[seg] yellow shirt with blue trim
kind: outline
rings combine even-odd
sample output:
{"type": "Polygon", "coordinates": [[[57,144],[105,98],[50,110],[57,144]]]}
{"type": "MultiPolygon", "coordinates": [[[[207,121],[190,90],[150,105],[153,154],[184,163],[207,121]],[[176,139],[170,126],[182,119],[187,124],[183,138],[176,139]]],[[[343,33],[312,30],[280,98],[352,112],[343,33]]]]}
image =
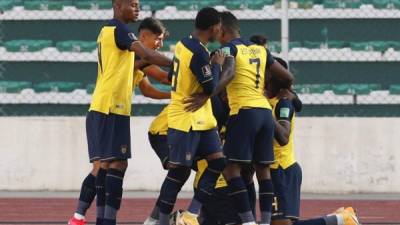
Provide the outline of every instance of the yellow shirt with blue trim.
{"type": "Polygon", "coordinates": [[[272,109],[264,94],[266,71],[267,67],[274,63],[273,57],[265,47],[257,45],[251,42],[243,40],[239,38],[233,40],[222,47],[223,51],[230,54],[235,57],[236,66],[234,79],[228,84],[227,89],[228,98],[230,109],[230,115],[235,115],[243,108],[261,108],[272,109]]]}
{"type": "Polygon", "coordinates": [[[296,162],[294,148],[294,138],[295,116],[295,110],[292,101],[283,98],[279,99],[277,98],[268,99],[273,109],[273,115],[275,119],[279,121],[284,120],[290,122],[290,127],[291,127],[290,131],[289,140],[285,146],[281,146],[274,138],[273,145],[275,160],[274,164],[271,165],[271,168],[276,169],[280,166],[284,169],[288,168],[296,162]]]}
{"type": "Polygon", "coordinates": [[[152,122],[149,129],[149,132],[154,135],[167,135],[168,127],[168,111],[169,106],[166,106],[160,113],[152,122]]]}
{"type": "Polygon", "coordinates": [[[210,63],[209,53],[206,47],[196,38],[189,36],[178,42],[175,48],[173,63],[171,93],[171,100],[170,105],[168,108],[168,127],[185,132],[193,131],[209,130],[215,128],[217,124],[216,120],[213,115],[212,110],[211,101],[209,100],[198,110],[194,112],[186,112],[185,107],[184,100],[194,94],[200,93],[204,93],[203,87],[207,85],[213,84],[215,79],[213,75],[210,63]]]}
{"type": "Polygon", "coordinates": [[[107,114],[111,113],[116,114],[130,116],[131,112],[131,106],[133,86],[134,56],[134,52],[129,51],[131,45],[136,39],[133,33],[131,33],[126,25],[115,19],[113,19],[105,26],[101,30],[97,40],[98,46],[98,74],[96,84],[89,111],[95,111],[107,114]]]}

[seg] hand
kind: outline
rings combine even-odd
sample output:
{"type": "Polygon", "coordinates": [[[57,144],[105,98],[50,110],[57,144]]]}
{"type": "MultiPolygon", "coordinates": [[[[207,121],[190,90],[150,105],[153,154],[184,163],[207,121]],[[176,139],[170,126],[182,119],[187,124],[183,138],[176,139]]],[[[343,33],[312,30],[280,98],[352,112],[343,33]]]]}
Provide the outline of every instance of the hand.
{"type": "Polygon", "coordinates": [[[296,96],[288,89],[280,89],[280,91],[278,95],[279,98],[285,98],[292,101],[292,100],[296,98],[296,96]]]}
{"type": "Polygon", "coordinates": [[[218,64],[222,66],[225,60],[225,54],[221,51],[223,50],[217,50],[213,56],[212,55],[211,62],[213,64],[218,64]]]}
{"type": "Polygon", "coordinates": [[[189,97],[184,99],[185,109],[188,112],[194,112],[201,108],[207,101],[209,98],[209,96],[203,93],[198,93],[200,94],[195,94],[189,97]]]}

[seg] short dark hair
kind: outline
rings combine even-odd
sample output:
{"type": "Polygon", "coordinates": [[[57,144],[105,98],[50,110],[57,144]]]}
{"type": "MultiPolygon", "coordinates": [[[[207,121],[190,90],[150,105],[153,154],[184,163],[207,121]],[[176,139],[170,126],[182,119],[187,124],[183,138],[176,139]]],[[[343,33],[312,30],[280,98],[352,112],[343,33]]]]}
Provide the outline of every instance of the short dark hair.
{"type": "Polygon", "coordinates": [[[240,28],[238,19],[230,12],[229,11],[225,11],[220,13],[221,15],[221,21],[223,29],[224,29],[230,32],[240,32],[240,28]]]}
{"type": "Polygon", "coordinates": [[[195,25],[196,29],[205,30],[206,30],[215,25],[221,22],[221,18],[220,13],[215,9],[210,7],[206,7],[202,9],[201,9],[198,13],[195,20],[195,25]]]}
{"type": "Polygon", "coordinates": [[[161,21],[152,17],[147,17],[141,22],[138,28],[138,32],[139,32],[144,29],[146,29],[150,31],[155,34],[160,35],[165,32],[167,36],[168,34],[167,30],[161,21]]]}
{"type": "Polygon", "coordinates": [[[267,38],[265,36],[261,35],[254,35],[250,37],[250,41],[258,45],[260,45],[265,46],[267,42],[267,38]]]}

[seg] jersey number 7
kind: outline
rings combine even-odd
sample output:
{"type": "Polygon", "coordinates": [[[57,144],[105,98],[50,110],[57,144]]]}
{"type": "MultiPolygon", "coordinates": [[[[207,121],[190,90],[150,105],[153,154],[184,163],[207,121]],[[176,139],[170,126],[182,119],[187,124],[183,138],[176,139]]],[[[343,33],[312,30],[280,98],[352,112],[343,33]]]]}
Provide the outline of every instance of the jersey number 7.
{"type": "Polygon", "coordinates": [[[249,63],[252,64],[256,64],[256,80],[255,82],[257,90],[259,88],[260,78],[260,59],[258,58],[251,58],[250,60],[249,58],[249,63]]]}

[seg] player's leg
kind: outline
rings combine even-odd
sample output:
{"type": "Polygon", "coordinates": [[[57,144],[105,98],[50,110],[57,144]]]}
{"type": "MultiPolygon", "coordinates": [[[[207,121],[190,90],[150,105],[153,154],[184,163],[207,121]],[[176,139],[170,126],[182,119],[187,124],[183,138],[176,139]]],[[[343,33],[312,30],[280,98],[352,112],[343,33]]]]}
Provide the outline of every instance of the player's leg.
{"type": "Polygon", "coordinates": [[[106,197],[105,186],[105,181],[108,168],[109,164],[108,162],[101,162],[97,177],[95,182],[96,188],[96,225],[102,225],[104,217],[106,197]]]}
{"type": "Polygon", "coordinates": [[[85,222],[85,216],[87,211],[90,207],[96,195],[96,191],[95,184],[97,174],[100,167],[100,162],[97,160],[92,162],[93,167],[92,170],[86,177],[83,181],[81,188],[79,199],[76,210],[73,217],[68,223],[70,225],[75,225],[84,224],[85,222]]]}
{"type": "Polygon", "coordinates": [[[103,225],[115,225],[118,211],[120,208],[123,191],[123,181],[126,169],[128,165],[127,160],[115,160],[110,162],[107,172],[105,180],[105,203],[103,225]]]}
{"type": "Polygon", "coordinates": [[[246,188],[248,193],[249,198],[249,202],[255,219],[256,217],[257,219],[256,212],[256,191],[254,181],[253,179],[255,171],[255,166],[252,164],[247,164],[241,168],[241,175],[244,180],[246,184],[246,188]]]}
{"type": "MultiPolygon", "coordinates": [[[[102,162],[98,177],[99,183],[99,188],[103,190],[102,194],[105,205],[104,206],[104,213],[102,223],[102,225],[115,225],[116,221],[117,213],[120,207],[123,189],[122,188],[124,176],[128,165],[127,161],[131,156],[130,118],[129,116],[125,116],[113,114],[110,114],[105,117],[105,122],[101,136],[101,145],[104,150],[101,159],[102,162]],[[100,173],[105,177],[100,177],[100,173]]],[[[101,212],[99,212],[99,216],[101,216],[101,212]]]]}
{"type": "Polygon", "coordinates": [[[240,110],[238,114],[230,117],[227,124],[226,139],[224,146],[224,152],[227,158],[228,163],[223,173],[228,183],[229,194],[231,197],[236,207],[243,224],[255,224],[255,219],[252,212],[249,200],[249,196],[246,188],[246,184],[241,176],[241,169],[243,164],[250,164],[252,160],[252,149],[254,145],[254,136],[256,127],[258,122],[252,119],[251,110],[245,109],[247,110],[240,110]]]}
{"type": "Polygon", "coordinates": [[[255,140],[254,151],[253,159],[256,164],[256,172],[257,178],[259,185],[259,203],[261,215],[261,220],[260,224],[263,225],[270,224],[271,220],[271,213],[273,197],[274,190],[270,174],[270,170],[269,165],[274,162],[273,144],[274,132],[274,126],[272,114],[271,110],[263,109],[253,109],[253,115],[256,119],[262,125],[261,129],[257,132],[255,140]]]}
{"type": "Polygon", "coordinates": [[[200,139],[200,135],[196,132],[191,131],[185,132],[174,129],[168,129],[168,143],[170,147],[169,157],[170,165],[167,175],[161,187],[160,194],[158,198],[157,205],[160,211],[159,218],[159,225],[169,225],[169,217],[175,204],[178,194],[190,175],[191,168],[196,151],[198,143],[200,139]]]}

